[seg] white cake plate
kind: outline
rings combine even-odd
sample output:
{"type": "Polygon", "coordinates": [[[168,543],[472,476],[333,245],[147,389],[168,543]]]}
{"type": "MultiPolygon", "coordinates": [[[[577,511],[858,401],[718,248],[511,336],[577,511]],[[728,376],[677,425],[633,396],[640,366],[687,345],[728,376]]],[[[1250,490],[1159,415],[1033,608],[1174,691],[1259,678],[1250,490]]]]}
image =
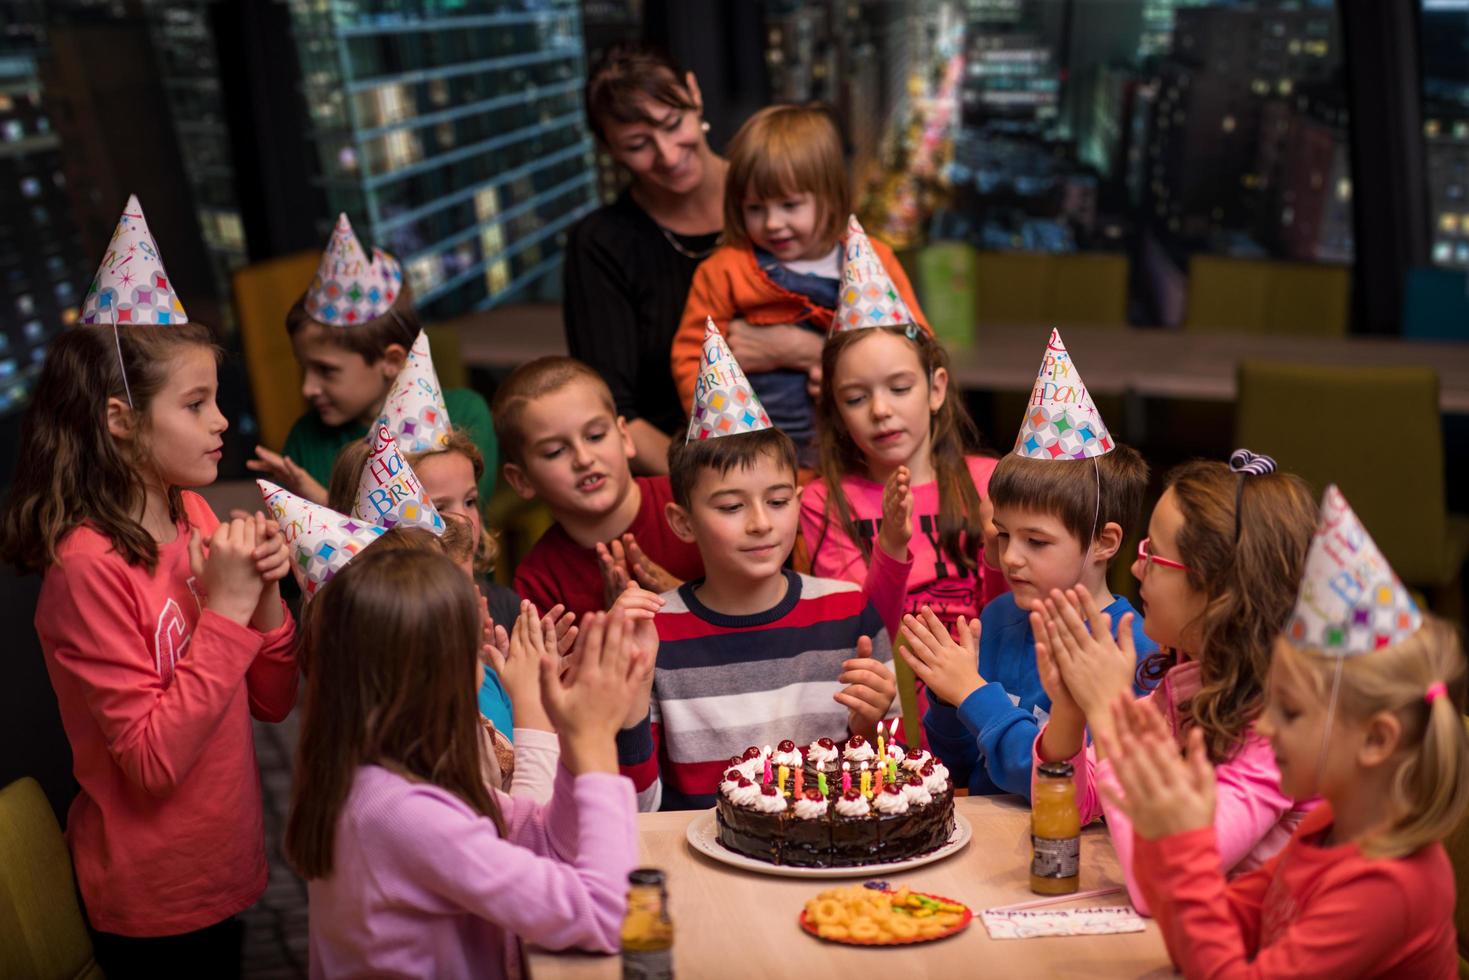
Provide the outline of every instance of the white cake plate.
{"type": "Polygon", "coordinates": [[[955,813],[955,827],[946,843],[931,852],[899,860],[852,867],[819,868],[776,865],[755,859],[728,849],[718,840],[716,807],[696,814],[687,826],[686,838],[693,849],[715,860],[743,870],[774,876],[805,878],[879,878],[891,873],[908,870],[942,860],[962,849],[971,839],[972,827],[964,816],[955,813]]]}

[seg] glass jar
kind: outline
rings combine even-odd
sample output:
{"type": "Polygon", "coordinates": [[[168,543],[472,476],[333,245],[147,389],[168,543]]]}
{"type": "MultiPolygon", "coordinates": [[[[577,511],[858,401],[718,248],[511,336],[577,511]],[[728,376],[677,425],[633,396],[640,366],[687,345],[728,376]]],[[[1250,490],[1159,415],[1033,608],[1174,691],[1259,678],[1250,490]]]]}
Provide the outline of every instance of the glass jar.
{"type": "Polygon", "coordinates": [[[1044,895],[1061,895],[1075,893],[1079,888],[1080,824],[1071,764],[1067,762],[1045,762],[1037,765],[1037,776],[1033,785],[1032,814],[1032,860],[1029,885],[1034,893],[1044,895]]]}
{"type": "Polygon", "coordinates": [[[672,962],[673,924],[668,913],[665,873],[660,869],[640,868],[629,873],[628,905],[621,932],[622,974],[625,980],[670,980],[673,976],[672,962]]]}

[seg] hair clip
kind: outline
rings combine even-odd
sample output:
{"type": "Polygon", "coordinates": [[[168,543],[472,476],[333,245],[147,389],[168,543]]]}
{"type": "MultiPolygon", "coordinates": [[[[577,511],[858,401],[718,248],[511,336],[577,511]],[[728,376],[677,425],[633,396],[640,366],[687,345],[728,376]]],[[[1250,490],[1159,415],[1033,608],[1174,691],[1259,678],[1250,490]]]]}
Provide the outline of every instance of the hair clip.
{"type": "Polygon", "coordinates": [[[910,340],[916,340],[918,335],[919,329],[916,323],[910,323],[906,325],[905,332],[906,337],[910,340]]]}
{"type": "Polygon", "coordinates": [[[1277,468],[1276,462],[1272,457],[1262,454],[1256,454],[1247,449],[1241,448],[1236,450],[1231,454],[1228,464],[1231,472],[1241,474],[1260,476],[1275,472],[1277,468]]]}

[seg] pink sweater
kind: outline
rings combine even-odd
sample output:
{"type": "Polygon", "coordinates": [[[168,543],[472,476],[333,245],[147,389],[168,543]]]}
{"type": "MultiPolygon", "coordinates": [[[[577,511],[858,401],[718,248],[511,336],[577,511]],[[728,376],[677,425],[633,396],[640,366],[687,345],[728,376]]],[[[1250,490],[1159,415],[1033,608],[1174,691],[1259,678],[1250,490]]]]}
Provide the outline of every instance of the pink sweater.
{"type": "Polygon", "coordinates": [[[250,717],[279,722],[294,706],[298,671],[293,654],[294,626],[289,614],[280,628],[264,635],[200,607],[190,572],[188,549],[190,525],[207,538],[219,522],[201,496],[184,492],[185,518],[174,541],[161,545],[155,574],[124,562],[101,533],[85,525],[69,532],[58,549],[58,563],[46,571],[34,619],[70,746],[80,793],[68,811],[67,834],[87,917],[98,930],[139,937],[179,934],[217,923],[251,905],[264,890],[267,876],[258,770],[250,717]]]}
{"type": "MultiPolygon", "coordinates": [[[[1010,589],[1001,572],[982,563],[982,542],[973,543],[981,558],[979,571],[965,573],[940,549],[937,522],[939,511],[938,488],[935,480],[914,486],[914,526],[909,548],[912,567],[908,575],[903,612],[916,614],[923,604],[930,605],[941,620],[952,627],[960,615],[974,620],[986,602],[1010,589]]],[[[801,531],[811,558],[813,575],[850,580],[865,587],[873,595],[873,568],[863,560],[861,549],[838,524],[829,524],[826,513],[827,489],[824,481],[817,478],[803,487],[801,503],[801,531]]],[[[858,474],[848,474],[841,482],[854,523],[874,554],[879,550],[875,540],[881,525],[883,485],[858,474]]],[[[967,459],[970,474],[981,497],[987,496],[989,479],[998,461],[973,455],[967,459]]]]}
{"type": "Polygon", "coordinates": [[[309,881],[310,974],[314,977],[512,977],[521,975],[519,939],[552,949],[578,947],[609,953],[619,949],[628,875],[639,855],[632,783],[618,775],[594,773],[575,777],[559,767],[551,800],[543,806],[523,798],[496,793],[507,829],[506,839],[459,798],[435,786],[414,782],[374,765],[360,768],[337,825],[332,876],[309,881]]]}
{"type": "MultiPolygon", "coordinates": [[[[1319,802],[1316,798],[1299,804],[1281,792],[1279,773],[1269,741],[1251,731],[1236,755],[1215,768],[1216,784],[1215,830],[1221,871],[1233,876],[1258,868],[1284,847],[1303,818],[1319,802]]],[[[1133,861],[1134,832],[1126,814],[1111,805],[1097,788],[1100,782],[1121,793],[1109,760],[1097,762],[1093,746],[1088,746],[1070,760],[1074,768],[1077,800],[1083,825],[1103,815],[1134,905],[1142,914],[1148,914],[1148,901],[1138,884],[1133,861]]],[[[1200,690],[1199,665],[1195,660],[1176,664],[1146,698],[1161,710],[1176,738],[1182,739],[1179,706],[1200,690]]],[[[1045,761],[1041,749],[1044,727],[1035,740],[1035,759],[1045,761]]]]}

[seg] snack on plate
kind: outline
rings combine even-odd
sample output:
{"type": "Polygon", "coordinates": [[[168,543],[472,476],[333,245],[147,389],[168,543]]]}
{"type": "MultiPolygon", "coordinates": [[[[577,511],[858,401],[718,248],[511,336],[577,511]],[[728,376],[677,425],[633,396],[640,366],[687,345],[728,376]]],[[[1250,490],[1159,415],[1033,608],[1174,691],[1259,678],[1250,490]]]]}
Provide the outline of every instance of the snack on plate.
{"type": "Polygon", "coordinates": [[[806,921],[820,938],[836,941],[875,943],[891,943],[938,937],[964,922],[967,909],[960,904],[913,892],[905,886],[894,892],[879,891],[858,885],[824,890],[805,904],[806,921]]]}
{"type": "Polygon", "coordinates": [[[728,850],[774,864],[818,868],[860,866],[897,861],[932,852],[947,843],[954,828],[953,786],[946,767],[922,748],[903,749],[894,742],[877,747],[855,734],[842,742],[823,737],[802,746],[787,738],[773,748],[752,747],[730,760],[720,782],[716,804],[718,841],[728,850]]]}

